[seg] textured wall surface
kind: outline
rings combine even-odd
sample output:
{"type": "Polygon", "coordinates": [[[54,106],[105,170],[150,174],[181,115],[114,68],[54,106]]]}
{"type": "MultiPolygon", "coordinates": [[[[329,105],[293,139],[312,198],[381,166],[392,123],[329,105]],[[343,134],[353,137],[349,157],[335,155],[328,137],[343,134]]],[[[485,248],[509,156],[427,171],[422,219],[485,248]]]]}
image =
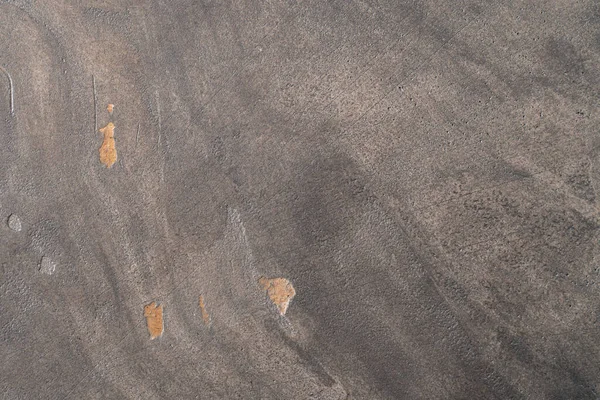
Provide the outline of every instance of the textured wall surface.
{"type": "Polygon", "coordinates": [[[0,1],[0,398],[12,399],[600,399],[600,3],[595,0],[456,0],[89,1],[85,0],[19,1],[0,1]]]}

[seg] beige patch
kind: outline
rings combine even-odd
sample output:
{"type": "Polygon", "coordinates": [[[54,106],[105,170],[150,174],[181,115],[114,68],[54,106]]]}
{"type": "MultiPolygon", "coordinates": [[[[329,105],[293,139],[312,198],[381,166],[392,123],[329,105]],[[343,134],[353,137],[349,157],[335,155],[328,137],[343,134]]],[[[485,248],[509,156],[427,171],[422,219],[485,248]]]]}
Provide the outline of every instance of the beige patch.
{"type": "Polygon", "coordinates": [[[99,150],[100,157],[100,161],[104,164],[109,168],[116,162],[117,158],[117,151],[116,153],[114,134],[115,125],[111,122],[104,127],[98,131],[104,135],[104,140],[99,150]]]}
{"type": "Polygon", "coordinates": [[[113,112],[114,108],[114,104],[108,104],[107,109],[107,110],[111,115],[113,112]]]}
{"type": "Polygon", "coordinates": [[[281,315],[285,315],[291,301],[294,297],[296,293],[292,284],[286,278],[274,278],[272,279],[261,277],[259,283],[267,293],[270,299],[278,308],[281,315]]]}
{"type": "Polygon", "coordinates": [[[202,318],[205,324],[208,325],[210,324],[210,316],[206,308],[204,297],[201,294],[199,297],[199,306],[201,310],[202,318]]]}
{"type": "Polygon", "coordinates": [[[147,322],[147,327],[152,340],[161,336],[164,330],[163,317],[163,305],[157,305],[154,301],[144,307],[144,316],[147,322]]]}

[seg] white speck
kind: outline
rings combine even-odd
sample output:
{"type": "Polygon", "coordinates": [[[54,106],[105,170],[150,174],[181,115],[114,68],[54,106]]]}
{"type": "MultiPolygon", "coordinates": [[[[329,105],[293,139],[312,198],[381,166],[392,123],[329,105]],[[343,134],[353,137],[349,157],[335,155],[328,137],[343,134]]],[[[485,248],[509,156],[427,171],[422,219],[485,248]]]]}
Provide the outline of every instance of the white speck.
{"type": "Polygon", "coordinates": [[[53,274],[55,271],[56,264],[48,257],[47,256],[43,256],[40,262],[39,270],[43,273],[49,275],[53,274]]]}
{"type": "Polygon", "coordinates": [[[19,217],[15,214],[11,214],[8,219],[7,223],[9,228],[14,231],[17,232],[21,231],[22,227],[21,221],[19,217]]]}

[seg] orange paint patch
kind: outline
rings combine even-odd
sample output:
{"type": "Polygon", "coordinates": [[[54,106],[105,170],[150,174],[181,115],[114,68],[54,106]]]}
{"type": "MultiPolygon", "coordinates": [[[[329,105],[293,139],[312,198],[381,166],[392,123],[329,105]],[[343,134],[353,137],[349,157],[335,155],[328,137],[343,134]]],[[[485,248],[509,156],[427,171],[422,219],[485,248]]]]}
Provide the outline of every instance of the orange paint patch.
{"type": "Polygon", "coordinates": [[[259,283],[267,293],[270,299],[278,308],[281,315],[285,315],[291,301],[294,297],[296,293],[292,284],[286,278],[274,278],[272,279],[261,277],[259,283]]]}
{"type": "Polygon", "coordinates": [[[163,317],[163,305],[157,305],[154,301],[144,307],[144,316],[147,322],[147,327],[152,340],[161,336],[164,330],[163,317]]]}
{"type": "Polygon", "coordinates": [[[104,164],[109,168],[116,162],[117,158],[117,154],[115,146],[114,132],[115,126],[113,123],[109,123],[98,131],[104,135],[104,140],[99,150],[100,157],[100,161],[104,164]]]}
{"type": "Polygon", "coordinates": [[[201,310],[202,315],[202,319],[207,326],[210,322],[210,316],[207,311],[206,308],[204,297],[201,295],[199,297],[199,306],[201,310]]]}
{"type": "Polygon", "coordinates": [[[111,114],[113,113],[114,105],[115,104],[108,104],[107,109],[107,111],[111,114]]]}

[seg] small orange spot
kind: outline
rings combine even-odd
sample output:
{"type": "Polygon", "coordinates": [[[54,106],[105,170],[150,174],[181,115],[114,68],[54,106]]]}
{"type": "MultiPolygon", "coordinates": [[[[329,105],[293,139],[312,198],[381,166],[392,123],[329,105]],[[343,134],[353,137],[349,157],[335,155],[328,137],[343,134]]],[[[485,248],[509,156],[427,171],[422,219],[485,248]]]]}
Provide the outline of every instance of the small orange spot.
{"type": "Polygon", "coordinates": [[[107,109],[107,111],[111,114],[113,113],[114,105],[115,104],[108,104],[107,109]]]}
{"type": "Polygon", "coordinates": [[[117,158],[117,154],[115,146],[114,131],[115,126],[112,122],[99,130],[104,136],[104,140],[99,150],[100,157],[100,161],[104,164],[109,168],[116,162],[117,158]]]}
{"type": "Polygon", "coordinates": [[[202,315],[202,319],[207,326],[210,322],[210,316],[207,311],[205,303],[204,298],[201,294],[199,297],[199,306],[201,310],[202,315]]]}
{"type": "Polygon", "coordinates": [[[270,299],[278,308],[281,315],[285,315],[290,302],[294,297],[296,293],[292,284],[286,278],[274,278],[272,279],[261,277],[259,283],[267,293],[270,299]]]}
{"type": "Polygon", "coordinates": [[[163,319],[163,306],[158,304],[158,307],[154,301],[144,307],[144,316],[147,321],[147,327],[151,337],[151,340],[161,336],[164,330],[163,319]]]}

